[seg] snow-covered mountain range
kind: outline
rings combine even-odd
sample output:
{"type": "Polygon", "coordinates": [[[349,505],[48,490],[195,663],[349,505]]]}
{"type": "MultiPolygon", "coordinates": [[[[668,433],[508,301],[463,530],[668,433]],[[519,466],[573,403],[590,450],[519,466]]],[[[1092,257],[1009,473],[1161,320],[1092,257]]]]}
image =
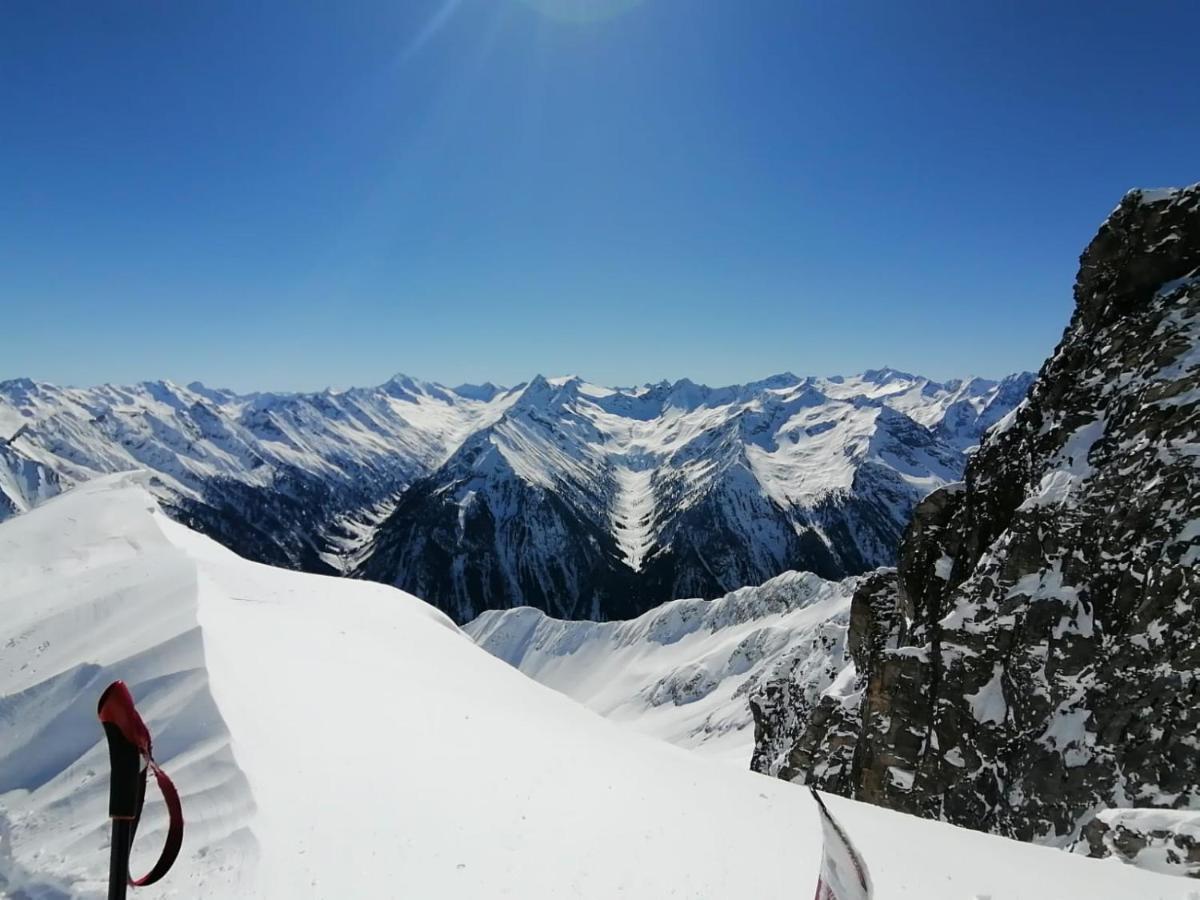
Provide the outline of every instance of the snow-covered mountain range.
{"type": "Polygon", "coordinates": [[[464,387],[457,392],[399,377],[375,388],[305,394],[235,394],[194,383],[185,387],[168,382],[142,383],[126,387],[66,388],[22,379],[0,383],[0,517],[26,509],[65,488],[104,473],[145,468],[156,476],[153,488],[172,515],[256,560],[317,572],[337,572],[387,506],[408,484],[435,469],[468,435],[498,417],[516,393],[464,387]]]}
{"type": "MultiPolygon", "coordinates": [[[[797,786],[718,763],[618,727],[475,648],[444,615],[415,598],[385,586],[287,571],[250,563],[162,514],[141,477],[118,475],[93,481],[0,525],[0,897],[40,900],[99,900],[107,893],[107,752],[95,711],[98,694],[114,678],[127,681],[154,736],[156,755],[181,792],[187,825],[181,858],[163,882],[138,890],[137,897],[280,898],[523,898],[529,900],[692,897],[781,899],[812,895],[821,854],[821,831],[810,794],[797,786]]],[[[1012,842],[830,796],[828,804],[868,861],[879,900],[1050,897],[1060,900],[1186,900],[1193,883],[1012,842]]],[[[161,843],[167,815],[152,787],[133,855],[139,868],[161,843]]]]}
{"type": "Polygon", "coordinates": [[[536,379],[511,389],[489,385],[449,388],[399,376],[380,386],[313,394],[246,394],[161,382],[79,389],[18,380],[0,383],[0,516],[22,511],[63,489],[100,474],[144,467],[157,475],[153,488],[171,515],[254,559],[315,572],[345,572],[411,589],[464,622],[485,609],[529,604],[566,618],[633,616],[661,601],[682,596],[714,597],[795,568],[837,578],[894,562],[894,548],[915,504],[928,492],[961,476],[967,449],[1023,398],[1031,376],[939,382],[884,368],[852,377],[808,378],[784,375],[741,386],[711,388],[684,381],[624,389],[601,388],[576,378],[536,379]]]}

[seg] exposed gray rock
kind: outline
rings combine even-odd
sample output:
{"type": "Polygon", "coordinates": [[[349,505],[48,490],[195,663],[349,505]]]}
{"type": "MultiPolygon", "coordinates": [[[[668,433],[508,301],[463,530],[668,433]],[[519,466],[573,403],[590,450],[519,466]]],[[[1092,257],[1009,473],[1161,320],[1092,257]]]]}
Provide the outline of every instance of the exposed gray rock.
{"type": "Polygon", "coordinates": [[[809,686],[792,673],[762,683],[749,697],[755,724],[756,744],[751,769],[791,780],[817,778],[827,789],[850,794],[862,723],[861,708],[868,690],[869,660],[887,647],[897,645],[903,622],[897,614],[894,570],[881,570],[863,580],[852,597],[846,646],[854,664],[833,687],[814,698],[809,686]]]}
{"type": "Polygon", "coordinates": [[[993,428],[967,466],[964,484],[938,490],[918,506],[901,547],[896,592],[864,598],[850,632],[859,693],[856,710],[791,710],[787,685],[767,685],[756,699],[760,744],[756,768],[880,804],[1026,840],[1063,844],[1073,841],[1098,808],[1140,806],[1184,808],[1200,806],[1200,626],[1194,609],[1200,590],[1200,185],[1177,191],[1130,192],[1081,256],[1073,317],[1055,353],[1042,368],[1026,401],[993,428]]]}

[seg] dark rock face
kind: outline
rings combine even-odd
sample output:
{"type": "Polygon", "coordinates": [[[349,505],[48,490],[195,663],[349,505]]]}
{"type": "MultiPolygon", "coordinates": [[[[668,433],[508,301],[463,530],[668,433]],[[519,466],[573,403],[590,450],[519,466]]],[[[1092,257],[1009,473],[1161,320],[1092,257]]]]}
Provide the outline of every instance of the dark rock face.
{"type": "MultiPolygon", "coordinates": [[[[750,767],[791,781],[813,779],[827,790],[852,795],[859,750],[865,685],[862,678],[848,694],[825,693],[814,705],[804,685],[789,677],[766,682],[749,697],[755,725],[755,748],[750,767]]],[[[897,646],[903,622],[895,603],[896,579],[895,570],[880,570],[863,581],[853,594],[846,648],[860,671],[866,671],[870,660],[885,648],[897,646]]]]}
{"type": "Polygon", "coordinates": [[[918,506],[902,544],[894,592],[882,581],[859,602],[850,629],[858,692],[853,710],[830,697],[798,718],[787,708],[787,685],[770,685],[754,700],[759,739],[755,768],[884,805],[1026,840],[1068,844],[1100,808],[1142,806],[1185,808],[1200,803],[1200,623],[1195,616],[1200,580],[1200,195],[1200,185],[1173,192],[1130,192],[1084,252],[1075,289],[1076,310],[1060,344],[1039,374],[1027,400],[993,429],[967,465],[965,483],[937,491],[918,506]]]}
{"type": "Polygon", "coordinates": [[[306,473],[284,469],[278,472],[268,488],[246,485],[233,479],[212,479],[204,499],[167,494],[162,507],[174,519],[238,551],[244,557],[271,565],[333,576],[339,572],[322,557],[327,545],[319,537],[329,530],[331,517],[337,511],[347,508],[346,495],[355,496],[348,489],[310,476],[306,473]]]}

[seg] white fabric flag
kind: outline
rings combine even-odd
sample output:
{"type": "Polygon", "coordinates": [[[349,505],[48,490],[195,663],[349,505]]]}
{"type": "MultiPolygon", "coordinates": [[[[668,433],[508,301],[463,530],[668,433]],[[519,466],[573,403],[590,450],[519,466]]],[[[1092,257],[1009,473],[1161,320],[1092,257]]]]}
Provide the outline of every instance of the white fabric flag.
{"type": "Polygon", "coordinates": [[[872,887],[870,877],[865,863],[842,827],[833,817],[816,791],[810,789],[820,813],[823,833],[823,853],[815,900],[872,900],[872,887]]]}

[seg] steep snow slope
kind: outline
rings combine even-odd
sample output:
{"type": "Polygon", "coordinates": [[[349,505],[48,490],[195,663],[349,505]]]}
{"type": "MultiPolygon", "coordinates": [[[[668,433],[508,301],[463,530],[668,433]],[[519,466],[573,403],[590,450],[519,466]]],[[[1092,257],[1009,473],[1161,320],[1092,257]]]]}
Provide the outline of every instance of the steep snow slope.
{"type": "Polygon", "coordinates": [[[4,439],[0,439],[0,521],[10,516],[27,510],[60,492],[61,486],[57,474],[49,468],[26,457],[9,447],[4,439]]]}
{"type": "Polygon", "coordinates": [[[747,696],[762,682],[787,676],[805,685],[813,701],[854,678],[842,675],[849,662],[845,647],[850,599],[859,577],[831,583],[812,573],[783,573],[759,587],[742,588],[714,601],[694,599],[671,601],[630,621],[601,622],[556,620],[531,607],[486,612],[463,628],[481,647],[541,683],[558,690],[622,725],[747,768],[754,745],[753,723],[747,696]]]}
{"type": "MultiPolygon", "coordinates": [[[[247,562],[163,516],[134,476],[103,478],[0,526],[0,637],[8,647],[0,661],[0,895],[38,899],[103,897],[106,761],[93,706],[100,688],[115,676],[129,681],[154,731],[161,761],[176,775],[190,823],[184,854],[168,880],[138,897],[563,898],[790,898],[807,895],[815,880],[819,835],[810,799],[796,786],[707,762],[660,742],[629,734],[482,652],[429,605],[386,587],[283,571],[247,562]]],[[[833,798],[830,802],[871,863],[880,899],[962,900],[967,896],[1184,900],[1190,883],[974,834],[833,798]]],[[[161,836],[162,806],[151,803],[140,838],[146,854],[161,836]]]]}
{"type": "Polygon", "coordinates": [[[1001,383],[976,379],[944,385],[900,373],[872,372],[852,378],[819,379],[782,375],[744,386],[711,388],[683,381],[623,391],[597,387],[577,379],[534,379],[494,423],[473,435],[440,469],[413,485],[376,533],[356,572],[427,596],[462,622],[485,609],[532,605],[564,618],[627,618],[676,596],[715,596],[795,568],[837,578],[894,562],[894,550],[915,504],[930,491],[961,476],[966,447],[1019,400],[1028,376],[1015,376],[1001,383]]]}

